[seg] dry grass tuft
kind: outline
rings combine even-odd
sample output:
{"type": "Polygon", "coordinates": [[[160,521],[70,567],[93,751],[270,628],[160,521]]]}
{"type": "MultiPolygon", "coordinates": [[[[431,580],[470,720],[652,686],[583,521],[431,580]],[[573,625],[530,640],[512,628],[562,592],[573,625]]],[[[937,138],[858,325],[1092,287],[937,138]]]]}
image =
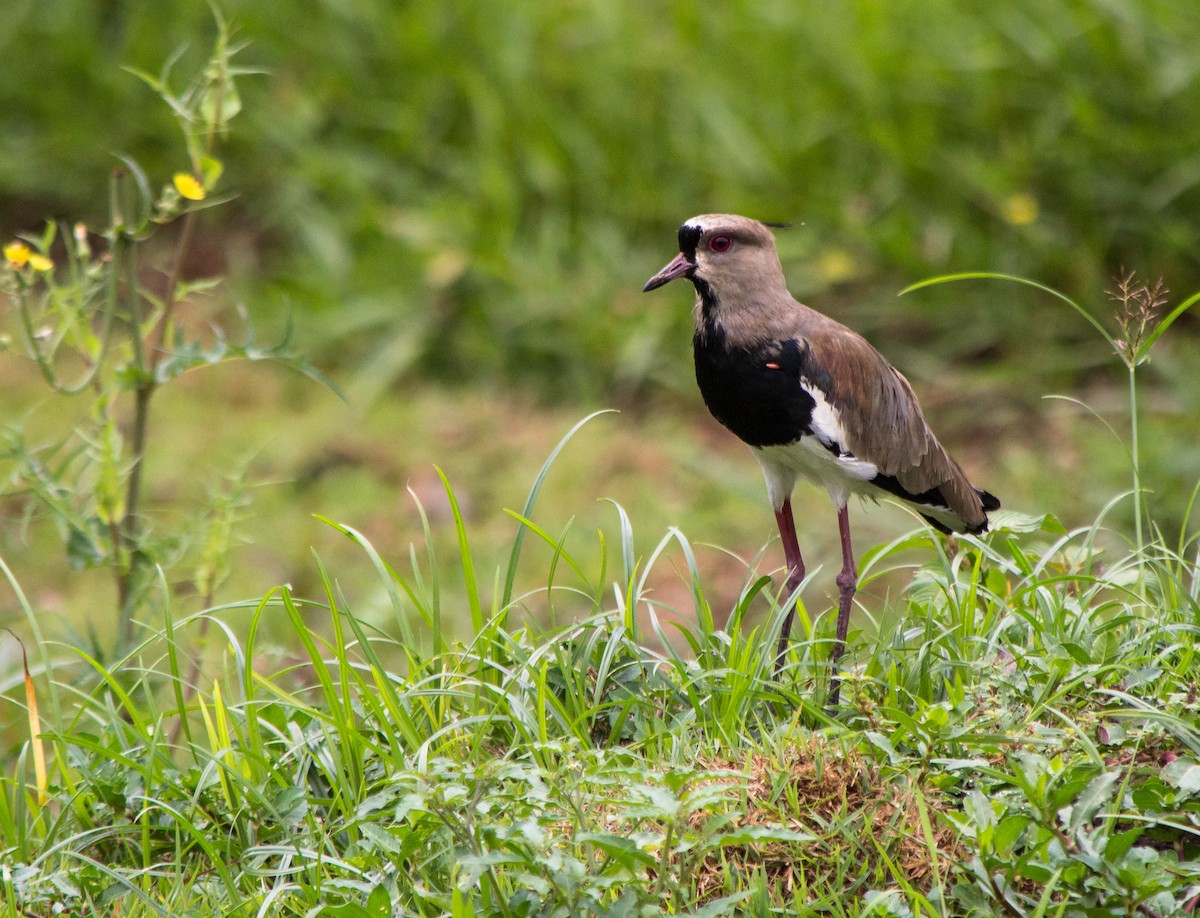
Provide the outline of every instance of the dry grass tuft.
{"type": "Polygon", "coordinates": [[[770,885],[791,894],[813,887],[827,888],[841,877],[853,882],[847,893],[858,891],[865,878],[878,888],[901,880],[915,888],[927,890],[943,862],[962,862],[967,856],[952,828],[937,816],[951,807],[932,789],[915,787],[903,777],[893,776],[860,755],[814,737],[804,746],[792,746],[781,759],[757,753],[744,763],[715,759],[701,763],[709,771],[731,770],[749,773],[744,810],[738,826],[781,826],[816,837],[814,841],[754,843],[724,847],[720,856],[711,855],[702,863],[698,888],[705,899],[721,895],[728,875],[763,871],[770,885]],[[934,833],[931,840],[923,829],[918,794],[923,798],[934,833]]]}

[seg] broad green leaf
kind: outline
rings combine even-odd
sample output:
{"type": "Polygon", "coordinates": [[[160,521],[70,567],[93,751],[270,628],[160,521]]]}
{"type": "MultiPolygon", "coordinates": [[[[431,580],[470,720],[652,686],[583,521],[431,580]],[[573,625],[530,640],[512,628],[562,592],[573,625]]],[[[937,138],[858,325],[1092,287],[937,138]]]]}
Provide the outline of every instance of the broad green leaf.
{"type": "Polygon", "coordinates": [[[1031,817],[1024,813],[1011,813],[1000,819],[993,834],[992,841],[992,847],[995,853],[1003,857],[1008,855],[1012,846],[1032,821],[1031,817]]]}
{"type": "Polygon", "coordinates": [[[1200,764],[1189,758],[1180,758],[1171,762],[1162,769],[1161,775],[1163,779],[1177,789],[1182,795],[1191,796],[1200,793],[1200,764]]]}
{"type": "Polygon", "coordinates": [[[1012,510],[1001,509],[988,513],[989,531],[996,532],[1006,531],[1016,533],[1046,532],[1061,535],[1067,532],[1065,526],[1051,513],[1034,515],[1012,510]]]}
{"type": "Polygon", "coordinates": [[[1123,859],[1133,845],[1141,836],[1145,830],[1142,826],[1113,835],[1108,839],[1104,849],[1104,856],[1107,861],[1114,862],[1123,859]]]}
{"type": "Polygon", "coordinates": [[[1101,808],[1111,800],[1122,777],[1121,773],[1115,770],[1102,773],[1093,778],[1071,806],[1063,808],[1066,813],[1066,828],[1071,833],[1075,833],[1092,822],[1101,808]]]}
{"type": "Polygon", "coordinates": [[[582,832],[575,837],[579,843],[597,848],[619,862],[630,861],[650,865],[657,863],[657,859],[632,837],[610,833],[582,832]]]}

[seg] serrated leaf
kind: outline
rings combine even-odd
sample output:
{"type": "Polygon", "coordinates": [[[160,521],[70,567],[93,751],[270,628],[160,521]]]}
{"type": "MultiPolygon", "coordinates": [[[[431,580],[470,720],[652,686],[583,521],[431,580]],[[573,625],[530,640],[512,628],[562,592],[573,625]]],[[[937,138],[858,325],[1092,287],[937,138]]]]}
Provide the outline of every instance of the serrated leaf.
{"type": "Polygon", "coordinates": [[[964,810],[971,820],[978,838],[981,844],[990,844],[992,839],[996,823],[996,815],[990,798],[976,787],[970,793],[964,802],[964,810]]]}
{"type": "Polygon", "coordinates": [[[679,811],[682,805],[681,801],[673,794],[661,787],[650,785],[649,786],[630,788],[631,793],[642,799],[642,803],[636,803],[628,808],[628,812],[640,817],[672,819],[679,811]]]}
{"type": "Polygon", "coordinates": [[[1155,866],[1160,856],[1157,851],[1147,847],[1132,847],[1117,865],[1116,875],[1120,882],[1128,888],[1137,888],[1155,866]]]}
{"type": "Polygon", "coordinates": [[[297,827],[307,814],[309,806],[308,797],[305,788],[297,786],[289,786],[280,790],[273,798],[273,805],[280,815],[283,824],[293,828],[297,827]]]}
{"type": "Polygon", "coordinates": [[[589,845],[597,848],[606,854],[620,861],[626,858],[630,858],[634,861],[649,865],[657,863],[656,858],[642,848],[634,838],[610,833],[599,833],[589,832],[580,834],[575,838],[579,843],[589,845]]]}
{"type": "Polygon", "coordinates": [[[358,805],[355,810],[355,816],[360,819],[364,818],[381,809],[395,802],[396,794],[394,787],[365,797],[358,805]]]}
{"type": "Polygon", "coordinates": [[[1019,773],[1029,791],[1040,792],[1044,787],[1048,775],[1054,771],[1052,763],[1043,756],[1035,752],[1023,751],[1016,754],[1019,773]]]}
{"type": "Polygon", "coordinates": [[[533,848],[540,848],[545,844],[547,835],[546,831],[533,816],[519,821],[514,825],[512,834],[518,837],[533,848]]]}

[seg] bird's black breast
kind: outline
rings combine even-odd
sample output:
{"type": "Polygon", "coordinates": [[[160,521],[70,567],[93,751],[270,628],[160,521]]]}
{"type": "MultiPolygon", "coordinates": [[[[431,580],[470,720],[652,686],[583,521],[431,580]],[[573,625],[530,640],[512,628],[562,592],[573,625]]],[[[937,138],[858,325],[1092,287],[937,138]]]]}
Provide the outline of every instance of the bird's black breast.
{"type": "Polygon", "coordinates": [[[714,324],[695,334],[694,345],[696,379],[706,405],[719,422],[752,447],[789,444],[812,432],[810,423],[815,400],[799,383],[804,374],[805,354],[800,342],[793,340],[749,347],[729,347],[720,326],[714,324]]]}

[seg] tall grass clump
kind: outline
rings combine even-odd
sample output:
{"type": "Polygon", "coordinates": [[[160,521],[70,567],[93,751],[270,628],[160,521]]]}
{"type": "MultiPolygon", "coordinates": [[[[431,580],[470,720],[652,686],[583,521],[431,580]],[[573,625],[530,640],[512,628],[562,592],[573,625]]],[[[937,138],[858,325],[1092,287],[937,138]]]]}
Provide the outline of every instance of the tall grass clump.
{"type": "Polygon", "coordinates": [[[1155,547],[1113,555],[1106,520],[1068,531],[1052,518],[999,513],[989,537],[965,537],[953,552],[925,528],[872,551],[864,561],[864,581],[899,565],[912,571],[911,583],[877,631],[860,637],[836,720],[824,712],[825,611],[816,609],[781,682],[772,678],[772,652],[782,614],[770,577],[750,566],[732,609],[712,610],[691,543],[677,530],[644,547],[627,512],[614,504],[614,537],[598,532],[598,560],[585,567],[568,536],[539,524],[538,492],[578,425],[545,463],[518,514],[509,563],[486,575],[476,567],[469,524],[455,512],[456,558],[438,558],[428,539],[395,565],[350,526],[331,524],[367,554],[394,609],[391,620],[367,624],[317,560],[320,594],[304,598],[281,586],[257,601],[216,606],[148,628],[120,670],[85,655],[55,674],[61,702],[6,764],[0,787],[4,896],[24,915],[120,908],[122,914],[585,915],[660,914],[1032,914],[1185,915],[1200,888],[1200,737],[1195,714],[1200,595],[1192,539],[1178,553],[1155,547]],[[466,581],[475,623],[462,641],[443,626],[450,577],[466,581]],[[672,565],[690,590],[683,608],[666,608],[647,585],[662,564],[672,565]],[[223,654],[197,677],[192,664],[206,621],[217,626],[223,654]],[[293,648],[280,654],[264,637],[269,620],[285,621],[293,648]],[[553,604],[560,625],[533,614],[553,604]],[[522,591],[531,567],[543,585],[522,591]]]}

